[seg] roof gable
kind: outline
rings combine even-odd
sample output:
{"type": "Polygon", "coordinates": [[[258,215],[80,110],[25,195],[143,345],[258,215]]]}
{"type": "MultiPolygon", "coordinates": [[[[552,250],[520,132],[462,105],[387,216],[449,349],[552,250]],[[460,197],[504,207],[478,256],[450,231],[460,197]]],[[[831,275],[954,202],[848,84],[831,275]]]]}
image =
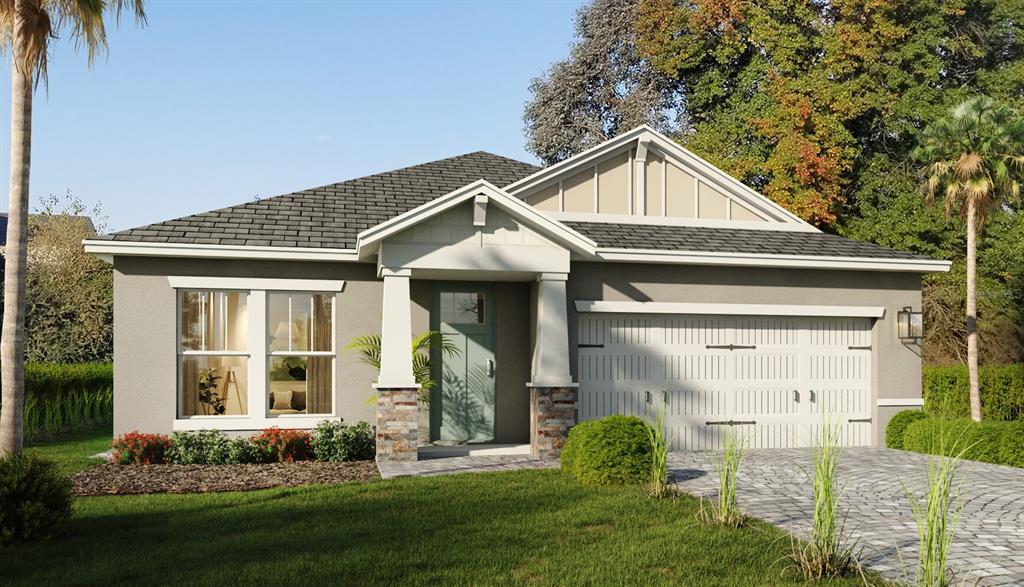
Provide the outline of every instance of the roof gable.
{"type": "Polygon", "coordinates": [[[779,230],[818,231],[814,227],[648,126],[641,126],[593,148],[509,185],[507,191],[562,220],[601,222],[630,222],[703,226],[725,226],[779,230]]]}
{"type": "Polygon", "coordinates": [[[569,250],[588,255],[594,254],[596,247],[594,241],[582,235],[563,224],[538,211],[521,200],[511,196],[485,180],[478,180],[402,214],[388,221],[363,231],[358,236],[356,250],[360,258],[369,258],[378,251],[381,244],[387,239],[441,215],[471,200],[481,201],[485,206],[497,206],[515,220],[569,250]]]}

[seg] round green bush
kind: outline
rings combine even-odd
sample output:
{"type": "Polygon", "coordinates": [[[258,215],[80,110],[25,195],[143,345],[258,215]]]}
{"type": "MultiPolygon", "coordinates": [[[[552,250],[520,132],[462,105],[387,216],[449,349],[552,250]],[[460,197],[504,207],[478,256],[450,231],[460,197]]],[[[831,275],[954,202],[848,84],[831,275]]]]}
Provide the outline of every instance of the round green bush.
{"type": "Polygon", "coordinates": [[[586,485],[635,484],[645,480],[649,474],[651,466],[651,446],[647,430],[648,424],[638,417],[613,415],[601,419],[583,422],[572,427],[562,453],[561,464],[563,470],[573,475],[579,483],[586,485]]]}
{"type": "Polygon", "coordinates": [[[904,436],[907,426],[914,422],[928,417],[926,413],[922,410],[905,410],[899,412],[893,416],[888,425],[886,431],[886,446],[890,448],[899,449],[904,449],[904,436]]]}
{"type": "Polygon", "coordinates": [[[71,481],[65,476],[60,474],[53,462],[28,451],[0,459],[0,545],[41,540],[46,539],[59,533],[71,518],[72,506],[71,481]]]}

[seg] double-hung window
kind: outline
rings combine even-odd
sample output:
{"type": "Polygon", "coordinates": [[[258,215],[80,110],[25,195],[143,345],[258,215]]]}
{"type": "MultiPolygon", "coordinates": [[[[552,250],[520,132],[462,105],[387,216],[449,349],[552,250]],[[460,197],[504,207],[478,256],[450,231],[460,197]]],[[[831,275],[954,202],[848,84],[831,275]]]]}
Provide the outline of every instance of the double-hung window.
{"type": "Polygon", "coordinates": [[[179,384],[178,412],[180,417],[207,416],[238,416],[248,414],[248,390],[247,305],[248,293],[243,291],[195,290],[179,290],[179,332],[178,355],[179,384]]]}
{"type": "Polygon", "coordinates": [[[334,347],[334,293],[273,292],[267,294],[268,319],[267,323],[268,415],[272,417],[295,414],[333,414],[335,348],[334,347]]]}

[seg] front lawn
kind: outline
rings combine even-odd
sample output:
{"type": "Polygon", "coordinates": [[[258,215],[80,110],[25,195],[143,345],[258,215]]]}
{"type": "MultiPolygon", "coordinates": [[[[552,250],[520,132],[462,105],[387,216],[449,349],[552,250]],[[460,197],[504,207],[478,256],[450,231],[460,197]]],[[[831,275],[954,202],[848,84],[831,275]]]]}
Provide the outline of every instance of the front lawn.
{"type": "MultiPolygon", "coordinates": [[[[758,522],[736,531],[696,523],[697,500],[687,497],[665,500],[651,500],[635,488],[583,488],[557,470],[534,470],[281,489],[240,493],[95,497],[77,499],[74,519],[66,535],[47,543],[18,546],[0,551],[0,585],[83,584],[381,584],[404,583],[461,584],[527,583],[548,584],[696,584],[703,585],[804,584],[794,573],[782,575],[789,539],[779,530],[758,522]]],[[[853,580],[831,584],[859,584],[853,580]]]]}
{"type": "Polygon", "coordinates": [[[106,422],[95,425],[83,430],[58,434],[48,439],[27,444],[25,449],[35,451],[56,462],[61,472],[65,474],[69,474],[103,463],[100,459],[92,458],[97,454],[110,449],[112,436],[112,423],[106,422]]]}

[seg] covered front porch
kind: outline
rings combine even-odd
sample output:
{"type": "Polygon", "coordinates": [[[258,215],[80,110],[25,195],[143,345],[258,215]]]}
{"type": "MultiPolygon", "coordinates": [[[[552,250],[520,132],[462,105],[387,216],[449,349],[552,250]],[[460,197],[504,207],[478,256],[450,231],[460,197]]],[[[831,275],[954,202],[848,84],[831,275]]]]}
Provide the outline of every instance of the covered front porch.
{"type": "Polygon", "coordinates": [[[425,440],[440,447],[423,452],[444,452],[444,447],[528,442],[530,458],[557,459],[568,431],[575,421],[577,389],[570,375],[567,285],[571,252],[592,249],[592,242],[482,181],[459,190],[360,235],[360,254],[377,254],[378,274],[383,282],[380,372],[376,388],[377,461],[417,461],[425,440]],[[410,343],[421,332],[425,317],[431,331],[440,331],[459,351],[451,356],[433,349],[429,418],[421,418],[422,391],[416,377],[410,343]]]}

